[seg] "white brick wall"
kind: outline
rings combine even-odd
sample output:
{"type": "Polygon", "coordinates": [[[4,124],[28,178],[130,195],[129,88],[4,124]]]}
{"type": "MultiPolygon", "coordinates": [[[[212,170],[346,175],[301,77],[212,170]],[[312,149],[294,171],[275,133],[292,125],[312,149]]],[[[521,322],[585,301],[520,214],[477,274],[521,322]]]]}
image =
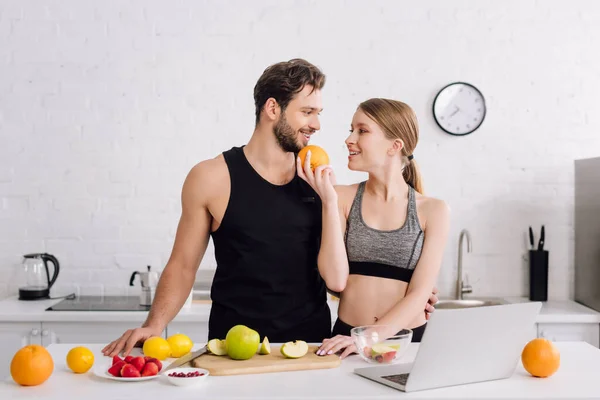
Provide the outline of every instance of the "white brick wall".
{"type": "MultiPolygon", "coordinates": [[[[527,295],[527,275],[524,260],[527,226],[547,225],[547,247],[551,252],[550,297],[570,298],[573,278],[573,159],[600,155],[600,116],[597,97],[600,87],[600,3],[592,1],[374,1],[368,4],[363,1],[172,1],[144,0],[118,1],[64,0],[60,1],[0,0],[0,279],[0,296],[9,292],[10,274],[23,253],[48,251],[61,260],[60,286],[89,293],[126,291],[130,273],[149,264],[160,270],[168,259],[180,212],[179,195],[184,176],[195,163],[248,140],[253,126],[252,88],[261,72],[269,63],[301,56],[321,66],[328,75],[321,131],[314,141],[328,148],[340,182],[354,182],[364,176],[346,171],[343,141],[355,106],[367,97],[383,96],[403,100],[416,109],[421,125],[421,138],[415,154],[423,172],[427,193],[447,200],[453,209],[453,225],[439,284],[443,294],[451,295],[455,278],[458,232],[467,227],[473,235],[473,253],[465,254],[465,269],[477,295],[527,295]],[[439,131],[431,116],[431,103],[438,89],[456,79],[471,82],[483,90],[489,109],[483,128],[468,137],[452,137],[439,131]]],[[[201,268],[215,267],[211,246],[201,268]]]]}

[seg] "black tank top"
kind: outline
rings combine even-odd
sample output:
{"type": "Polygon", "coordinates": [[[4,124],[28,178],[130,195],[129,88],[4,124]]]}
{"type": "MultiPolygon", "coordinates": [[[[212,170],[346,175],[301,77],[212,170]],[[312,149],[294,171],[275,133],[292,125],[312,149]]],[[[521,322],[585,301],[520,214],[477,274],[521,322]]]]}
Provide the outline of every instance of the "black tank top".
{"type": "Polygon", "coordinates": [[[244,154],[243,147],[234,147],[223,153],[229,172],[231,185],[230,198],[219,228],[212,235],[217,265],[211,291],[212,305],[209,323],[209,339],[214,338],[224,339],[228,329],[237,324],[244,324],[258,331],[261,337],[268,336],[271,342],[296,340],[319,341],[330,335],[330,313],[326,301],[326,290],[317,268],[317,260],[321,231],[321,204],[318,196],[307,183],[296,175],[290,182],[284,185],[274,185],[262,178],[250,164],[244,154]]]}

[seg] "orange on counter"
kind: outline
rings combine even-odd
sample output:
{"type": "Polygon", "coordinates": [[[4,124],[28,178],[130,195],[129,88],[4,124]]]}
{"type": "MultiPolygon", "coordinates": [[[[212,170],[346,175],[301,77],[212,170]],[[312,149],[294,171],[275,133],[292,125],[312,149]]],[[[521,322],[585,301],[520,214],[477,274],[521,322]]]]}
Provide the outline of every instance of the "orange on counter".
{"type": "Polygon", "coordinates": [[[12,359],[10,367],[11,376],[16,383],[22,386],[36,386],[45,382],[52,374],[54,367],[54,362],[49,352],[42,345],[29,345],[22,348],[16,352],[12,359]]]}
{"type": "Polygon", "coordinates": [[[311,154],[310,159],[310,165],[313,172],[317,167],[321,165],[325,165],[329,164],[329,157],[326,151],[322,147],[315,145],[307,145],[298,153],[303,167],[307,153],[310,149],[311,154]]]}
{"type": "Polygon", "coordinates": [[[523,366],[527,372],[536,377],[548,377],[554,374],[558,369],[560,365],[560,353],[554,344],[549,340],[541,338],[537,338],[530,341],[524,348],[522,352],[521,358],[523,366]]]}
{"type": "Polygon", "coordinates": [[[79,346],[71,349],[68,353],[66,359],[67,366],[75,373],[85,373],[93,366],[94,362],[94,355],[92,351],[85,347],[79,346]]]}

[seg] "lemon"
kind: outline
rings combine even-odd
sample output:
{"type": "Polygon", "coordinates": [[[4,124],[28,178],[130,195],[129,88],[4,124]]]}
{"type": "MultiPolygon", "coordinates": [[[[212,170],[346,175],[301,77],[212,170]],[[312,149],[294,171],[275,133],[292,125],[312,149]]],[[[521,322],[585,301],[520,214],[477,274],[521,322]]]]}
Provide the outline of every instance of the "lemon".
{"type": "Polygon", "coordinates": [[[92,351],[85,347],[79,346],[71,349],[68,353],[66,359],[67,366],[75,373],[85,373],[93,366],[94,362],[94,355],[92,351]]]}
{"type": "Polygon", "coordinates": [[[166,339],[158,336],[154,336],[146,340],[143,345],[143,351],[144,355],[155,358],[162,361],[169,357],[171,354],[171,349],[169,344],[166,339]]]}
{"type": "Polygon", "coordinates": [[[210,340],[207,344],[207,348],[210,352],[211,353],[218,356],[226,355],[227,353],[225,340],[221,340],[215,338],[210,340]]]}
{"type": "Polygon", "coordinates": [[[177,358],[182,356],[188,353],[192,348],[194,343],[189,337],[184,334],[179,333],[168,337],[167,340],[171,350],[171,357],[175,357],[177,358]]]}

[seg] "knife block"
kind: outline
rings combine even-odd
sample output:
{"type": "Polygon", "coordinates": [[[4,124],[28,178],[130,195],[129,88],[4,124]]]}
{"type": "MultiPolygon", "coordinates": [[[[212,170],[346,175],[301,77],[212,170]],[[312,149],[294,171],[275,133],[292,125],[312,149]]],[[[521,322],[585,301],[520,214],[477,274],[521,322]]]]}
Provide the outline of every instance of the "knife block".
{"type": "Polygon", "coordinates": [[[547,301],[548,287],[548,274],[549,252],[546,250],[529,250],[529,277],[530,281],[529,286],[530,291],[529,298],[532,301],[547,301]]]}

